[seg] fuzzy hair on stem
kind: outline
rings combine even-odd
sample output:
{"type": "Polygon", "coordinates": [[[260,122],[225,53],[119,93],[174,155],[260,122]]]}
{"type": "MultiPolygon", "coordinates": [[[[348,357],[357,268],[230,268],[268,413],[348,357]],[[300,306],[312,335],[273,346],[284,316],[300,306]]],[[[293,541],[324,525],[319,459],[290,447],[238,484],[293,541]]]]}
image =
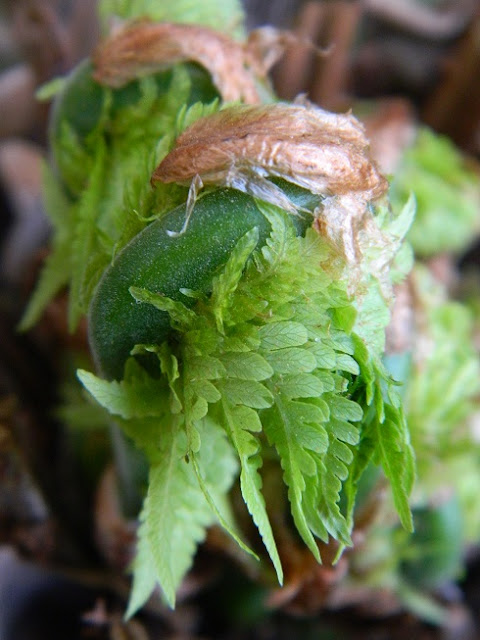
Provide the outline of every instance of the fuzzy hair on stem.
{"type": "MultiPolygon", "coordinates": [[[[200,64],[211,74],[213,82],[226,102],[237,101],[253,104],[260,103],[259,84],[266,84],[268,71],[282,55],[287,47],[299,40],[293,33],[269,27],[260,28],[252,32],[245,43],[238,42],[226,35],[203,26],[188,24],[158,23],[142,20],[126,24],[102,43],[93,55],[94,77],[100,84],[115,88],[122,87],[133,79],[159,71],[175,63],[191,61],[200,64]]],[[[309,44],[320,55],[326,53],[309,44]]]]}
{"type": "Polygon", "coordinates": [[[327,112],[302,98],[293,104],[281,103],[262,105],[235,105],[197,120],[178,137],[174,147],[152,174],[152,182],[191,184],[185,227],[191,215],[199,185],[210,185],[231,187],[280,207],[290,213],[298,214],[298,209],[279,188],[266,178],[273,177],[281,178],[325,198],[323,206],[315,213],[325,221],[328,235],[328,222],[330,217],[340,239],[336,242],[351,261],[357,260],[352,235],[355,230],[344,222],[349,219],[365,217],[366,202],[378,199],[385,194],[388,184],[369,155],[369,144],[360,122],[350,114],[338,114],[327,112]],[[344,207],[352,209],[352,216],[344,216],[344,207]],[[338,201],[347,198],[345,204],[338,201]]]}

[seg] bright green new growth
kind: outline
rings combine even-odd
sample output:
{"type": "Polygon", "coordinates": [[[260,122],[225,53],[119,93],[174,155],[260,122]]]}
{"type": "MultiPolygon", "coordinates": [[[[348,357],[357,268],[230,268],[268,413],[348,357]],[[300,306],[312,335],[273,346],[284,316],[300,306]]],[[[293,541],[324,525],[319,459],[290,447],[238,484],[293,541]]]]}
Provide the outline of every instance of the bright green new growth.
{"type": "Polygon", "coordinates": [[[137,345],[134,354],[153,353],[158,357],[159,378],[152,378],[131,358],[123,382],[106,382],[83,370],[78,377],[101,405],[120,418],[119,424],[146,454],[150,465],[150,482],[142,516],[129,614],[141,606],[158,582],[168,602],[173,606],[176,591],[208,526],[218,521],[239,540],[227,509],[227,495],[239,467],[242,495],[281,581],[282,569],[266,504],[261,492],[263,458],[274,450],[287,488],[291,511],[298,533],[319,561],[318,540],[336,539],[343,545],[349,545],[357,481],[370,460],[382,465],[392,485],[395,504],[405,527],[412,527],[407,498],[413,481],[413,457],[398,397],[374,350],[351,330],[358,316],[342,282],[335,281],[325,268],[330,251],[324,240],[311,229],[304,238],[296,236],[288,214],[263,206],[273,231],[264,248],[256,250],[257,236],[255,228],[238,243],[222,271],[214,279],[211,296],[199,298],[193,309],[157,294],[136,288],[130,291],[138,302],[169,312],[173,333],[167,342],[157,345],[137,345]]]}

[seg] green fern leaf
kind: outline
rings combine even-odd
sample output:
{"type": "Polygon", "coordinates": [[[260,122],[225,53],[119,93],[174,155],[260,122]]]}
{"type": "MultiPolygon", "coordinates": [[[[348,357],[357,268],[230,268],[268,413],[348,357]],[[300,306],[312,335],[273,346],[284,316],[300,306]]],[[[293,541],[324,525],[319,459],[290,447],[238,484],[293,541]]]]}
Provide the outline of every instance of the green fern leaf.
{"type": "Polygon", "coordinates": [[[145,508],[143,509],[139,517],[140,525],[137,531],[137,541],[135,558],[132,563],[131,568],[133,575],[132,587],[127,608],[125,615],[127,619],[133,616],[147,601],[156,587],[158,578],[154,559],[149,542],[146,520],[147,516],[145,508]]]}
{"type": "Polygon", "coordinates": [[[226,353],[221,356],[221,363],[225,368],[225,372],[229,377],[247,380],[261,381],[270,378],[273,374],[273,370],[267,360],[257,353],[250,352],[244,353],[226,353]]]}
{"type": "Polygon", "coordinates": [[[128,361],[125,379],[120,382],[104,380],[87,371],[81,370],[77,372],[78,377],[84,386],[98,402],[102,406],[112,414],[124,418],[125,420],[153,416],[161,416],[165,414],[166,387],[159,386],[158,382],[146,374],[145,370],[132,359],[128,361]]]}
{"type": "Polygon", "coordinates": [[[174,606],[176,593],[183,577],[190,566],[197,546],[205,538],[205,530],[215,519],[212,511],[198,485],[197,479],[192,468],[185,460],[185,443],[178,432],[167,430],[162,434],[162,457],[150,470],[148,491],[144,505],[144,517],[148,542],[158,581],[169,605],[174,606]]]}
{"type": "Polygon", "coordinates": [[[353,450],[346,444],[357,445],[359,438],[360,428],[345,420],[357,421],[361,420],[363,413],[360,407],[350,400],[333,394],[325,394],[324,398],[328,403],[330,411],[329,417],[325,424],[325,429],[328,434],[327,446],[323,456],[317,456],[317,472],[314,483],[310,478],[307,483],[309,490],[307,511],[309,524],[312,530],[322,537],[323,541],[328,541],[328,534],[345,545],[351,545],[349,520],[340,510],[340,496],[344,482],[349,478],[351,464],[354,458],[353,450]],[[337,418],[342,415],[342,419],[337,418]]]}
{"type": "Polygon", "coordinates": [[[189,359],[189,375],[196,379],[202,378],[208,380],[214,380],[222,378],[226,376],[229,367],[228,360],[226,363],[224,357],[221,359],[205,355],[193,356],[189,359]]]}
{"type": "Polygon", "coordinates": [[[217,520],[217,514],[225,524],[228,515],[214,512],[203,494],[205,489],[215,504],[223,504],[222,499],[230,488],[237,471],[237,466],[230,447],[221,429],[211,422],[199,426],[202,438],[202,451],[195,459],[204,484],[204,490],[200,487],[193,465],[186,461],[187,443],[185,433],[181,427],[182,419],[178,417],[158,425],[161,435],[150,458],[152,465],[150,471],[149,486],[142,513],[137,557],[133,564],[134,584],[128,611],[130,616],[145,602],[157,581],[169,605],[173,607],[175,603],[175,595],[186,572],[191,565],[197,546],[204,539],[206,529],[217,520]]]}
{"type": "Polygon", "coordinates": [[[242,495],[248,509],[259,531],[276,571],[279,582],[283,583],[283,571],[265,505],[265,501],[261,492],[262,484],[262,479],[259,472],[262,462],[259,443],[253,434],[263,430],[257,413],[249,407],[243,406],[231,406],[225,399],[222,404],[225,420],[225,428],[237,452],[241,467],[240,483],[242,495]]]}
{"type": "Polygon", "coordinates": [[[288,376],[282,376],[281,379],[276,382],[276,389],[288,398],[290,399],[297,398],[318,398],[324,393],[325,388],[318,376],[313,374],[300,374],[288,376]]]}
{"type": "Polygon", "coordinates": [[[172,327],[185,330],[189,328],[195,322],[196,314],[180,302],[171,299],[160,294],[151,292],[147,290],[136,287],[130,287],[129,291],[134,298],[138,302],[149,304],[162,311],[167,312],[170,316],[172,327]]]}
{"type": "Polygon", "coordinates": [[[197,102],[189,107],[185,104],[178,110],[178,114],[176,120],[176,133],[177,137],[188,127],[192,125],[197,120],[200,118],[209,116],[219,110],[220,106],[219,100],[214,100],[209,104],[205,104],[201,102],[197,102]]]}
{"type": "Polygon", "coordinates": [[[19,328],[21,331],[25,331],[33,327],[40,318],[49,303],[62,288],[68,284],[70,278],[69,265],[71,254],[71,250],[66,242],[54,248],[47,258],[43,266],[40,278],[20,323],[19,328]]]}
{"type": "Polygon", "coordinates": [[[269,351],[304,345],[308,339],[308,332],[306,328],[303,324],[296,322],[272,322],[265,325],[260,328],[259,333],[262,348],[269,351]]]}
{"type": "Polygon", "coordinates": [[[256,227],[251,230],[237,243],[220,275],[214,278],[212,284],[212,292],[210,302],[210,308],[216,320],[219,331],[223,330],[223,321],[224,309],[230,306],[231,302],[231,297],[237,287],[242,275],[247,261],[258,243],[259,235],[258,229],[256,227]]]}
{"type": "Polygon", "coordinates": [[[76,196],[80,194],[85,187],[90,173],[93,167],[94,161],[85,146],[81,143],[77,134],[66,120],[60,122],[59,132],[55,139],[52,140],[52,144],[56,161],[61,168],[62,178],[68,188],[69,192],[76,196]]]}
{"type": "Polygon", "coordinates": [[[301,413],[299,407],[300,403],[296,403],[283,398],[277,393],[273,407],[262,416],[262,423],[269,442],[275,447],[279,455],[284,474],[285,483],[288,487],[288,495],[292,510],[292,515],[297,529],[305,543],[319,562],[320,556],[318,548],[309,526],[304,504],[304,495],[307,488],[306,477],[316,475],[316,464],[311,452],[304,445],[301,439],[304,432],[306,437],[308,432],[303,430],[304,423],[318,429],[317,437],[314,439],[316,448],[322,440],[321,428],[318,422],[309,422],[309,418],[315,411],[313,405],[310,415],[301,413]]]}
{"type": "Polygon", "coordinates": [[[228,378],[221,383],[221,389],[222,393],[229,401],[233,405],[238,404],[257,409],[264,409],[270,407],[273,402],[273,397],[271,392],[262,384],[254,380],[244,380],[232,378],[228,378]]]}
{"type": "Polygon", "coordinates": [[[52,172],[46,164],[42,168],[42,179],[46,212],[51,221],[55,231],[55,235],[52,249],[43,266],[40,278],[22,318],[19,329],[25,331],[29,329],[38,321],[48,304],[61,289],[69,283],[71,264],[71,222],[72,206],[52,172]]]}
{"type": "Polygon", "coordinates": [[[267,361],[276,373],[280,375],[290,375],[294,376],[299,374],[308,373],[312,371],[316,368],[317,364],[316,358],[309,350],[296,347],[285,347],[287,348],[278,349],[264,353],[267,361]]]}
{"type": "Polygon", "coordinates": [[[245,543],[243,541],[233,528],[232,524],[227,521],[219,509],[216,501],[212,494],[212,492],[205,482],[201,470],[200,470],[195,452],[192,452],[190,457],[196,476],[200,488],[207,502],[222,528],[231,536],[241,549],[257,560],[259,560],[259,558],[255,552],[245,543]]]}
{"type": "Polygon", "coordinates": [[[224,338],[222,345],[225,352],[242,353],[257,350],[260,344],[260,340],[257,327],[247,324],[240,323],[229,327],[228,333],[224,338]]]}
{"type": "Polygon", "coordinates": [[[262,279],[266,284],[268,276],[275,272],[286,260],[292,243],[295,237],[292,226],[286,221],[282,212],[271,205],[261,200],[256,200],[257,206],[262,213],[269,222],[271,227],[271,233],[261,251],[262,260],[257,258],[257,269],[262,275],[262,279]]]}
{"type": "Polygon", "coordinates": [[[381,424],[379,420],[373,420],[372,427],[376,453],[386,476],[390,482],[395,505],[403,526],[409,531],[413,531],[413,523],[408,498],[413,486],[415,476],[414,467],[414,454],[409,442],[406,422],[401,412],[395,409],[390,405],[385,405],[385,419],[381,424]]]}
{"type": "Polygon", "coordinates": [[[375,355],[362,364],[361,368],[368,381],[362,391],[365,396],[363,400],[364,404],[369,407],[365,420],[364,437],[368,443],[367,450],[373,453],[375,460],[382,465],[383,470],[391,485],[395,505],[403,525],[408,530],[412,530],[412,519],[408,499],[412,489],[415,476],[415,463],[413,450],[410,441],[410,435],[399,395],[386,370],[375,355]]]}
{"type": "Polygon", "coordinates": [[[94,164],[90,176],[89,184],[79,200],[75,208],[75,224],[71,252],[72,272],[70,290],[69,317],[69,328],[73,331],[76,327],[82,315],[86,313],[89,300],[86,296],[86,288],[91,280],[86,277],[88,267],[96,253],[94,249],[97,242],[96,225],[105,177],[105,168],[106,146],[99,141],[94,164]]]}
{"type": "Polygon", "coordinates": [[[318,369],[324,369],[328,370],[333,369],[338,362],[338,356],[333,348],[329,346],[323,341],[314,342],[314,341],[307,345],[308,350],[313,354],[316,360],[316,365],[318,369]]]}

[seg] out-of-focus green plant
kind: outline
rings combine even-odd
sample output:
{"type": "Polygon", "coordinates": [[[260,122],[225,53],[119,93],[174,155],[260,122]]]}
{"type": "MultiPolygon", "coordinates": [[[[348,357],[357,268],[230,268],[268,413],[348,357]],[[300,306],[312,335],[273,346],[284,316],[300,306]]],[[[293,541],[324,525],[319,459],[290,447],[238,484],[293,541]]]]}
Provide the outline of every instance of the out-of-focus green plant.
{"type": "MultiPolygon", "coordinates": [[[[478,406],[478,397],[480,393],[480,364],[477,352],[473,344],[473,317],[468,307],[459,302],[449,300],[445,290],[432,276],[425,267],[418,265],[412,275],[412,285],[414,289],[416,317],[416,335],[405,399],[413,444],[417,452],[420,487],[427,495],[456,486],[463,474],[460,470],[465,465],[466,474],[472,481],[480,471],[480,451],[475,441],[470,420],[478,406]],[[475,459],[478,465],[477,472],[471,475],[472,466],[469,461],[475,459]]],[[[480,505],[473,509],[471,505],[464,509],[466,519],[477,523],[477,527],[466,526],[474,536],[479,536],[480,505]]]]}
{"type": "Polygon", "coordinates": [[[107,29],[109,20],[115,17],[126,20],[147,18],[159,22],[170,22],[189,23],[206,26],[233,35],[241,37],[245,34],[243,10],[240,0],[229,0],[221,3],[216,0],[208,0],[200,2],[193,0],[176,0],[176,2],[160,2],[156,0],[101,0],[99,4],[99,14],[107,29]]]}
{"type": "Polygon", "coordinates": [[[418,257],[428,257],[443,251],[456,252],[464,250],[480,230],[480,186],[478,173],[449,139],[436,133],[425,127],[419,127],[415,141],[404,153],[392,181],[390,196],[394,206],[403,202],[414,192],[417,205],[417,215],[408,237],[418,257]]]}
{"type": "MultiPolygon", "coordinates": [[[[441,282],[420,259],[413,268],[403,292],[409,300],[401,302],[400,323],[405,343],[404,349],[385,357],[387,367],[402,385],[401,392],[417,463],[417,478],[411,498],[415,528],[413,533],[402,531],[395,524],[387,501],[357,554],[353,552],[350,577],[354,584],[369,585],[373,589],[389,588],[408,608],[421,617],[442,624],[448,615],[428,594],[460,576],[464,570],[464,553],[467,545],[478,544],[480,537],[480,508],[477,488],[480,471],[480,445],[476,428],[480,397],[480,363],[475,341],[476,328],[474,306],[454,299],[447,287],[456,268],[452,261],[445,265],[448,283],[441,282]]],[[[417,214],[408,236],[419,259],[432,258],[443,252],[462,253],[473,243],[480,226],[480,179],[477,172],[468,167],[468,162],[449,140],[422,127],[413,146],[407,149],[392,180],[391,199],[396,204],[412,193],[418,204],[417,214]]]]}

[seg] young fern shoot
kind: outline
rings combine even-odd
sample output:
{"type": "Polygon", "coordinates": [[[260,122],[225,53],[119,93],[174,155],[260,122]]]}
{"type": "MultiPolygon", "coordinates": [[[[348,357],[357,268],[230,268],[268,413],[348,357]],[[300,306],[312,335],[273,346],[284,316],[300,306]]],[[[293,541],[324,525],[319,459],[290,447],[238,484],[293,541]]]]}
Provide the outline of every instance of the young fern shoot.
{"type": "MultiPolygon", "coordinates": [[[[406,528],[412,527],[408,499],[413,479],[413,455],[400,400],[381,362],[382,350],[368,335],[383,334],[389,296],[366,295],[384,285],[391,288],[390,267],[404,235],[402,226],[381,202],[388,185],[371,158],[363,126],[350,114],[331,114],[307,101],[261,104],[267,71],[282,45],[277,31],[263,31],[242,44],[202,26],[142,21],[128,24],[101,44],[90,63],[67,84],[59,102],[55,163],[61,169],[51,177],[67,213],[57,221],[57,255],[68,267],[56,285],[70,285],[72,326],[88,311],[89,344],[97,372],[78,371],[82,384],[143,454],[149,469],[148,487],[133,487],[143,501],[129,615],[137,611],[158,584],[170,606],[209,526],[220,523],[245,550],[237,531],[230,491],[236,481],[281,583],[286,577],[285,549],[277,545],[279,521],[288,521],[317,560],[321,559],[319,542],[350,545],[358,480],[370,460],[384,467],[399,516],[406,528]],[[263,486],[267,461],[283,498],[273,505],[263,486]],[[97,100],[98,113],[85,124],[80,106],[85,90],[97,100]],[[245,103],[218,106],[217,98],[245,103]],[[187,204],[183,203],[185,190],[175,184],[190,186],[187,204]],[[172,145],[172,131],[181,130],[187,125],[172,145]],[[153,159],[141,167],[142,154],[153,159]]],[[[44,287],[42,305],[51,292],[44,287]]]]}

